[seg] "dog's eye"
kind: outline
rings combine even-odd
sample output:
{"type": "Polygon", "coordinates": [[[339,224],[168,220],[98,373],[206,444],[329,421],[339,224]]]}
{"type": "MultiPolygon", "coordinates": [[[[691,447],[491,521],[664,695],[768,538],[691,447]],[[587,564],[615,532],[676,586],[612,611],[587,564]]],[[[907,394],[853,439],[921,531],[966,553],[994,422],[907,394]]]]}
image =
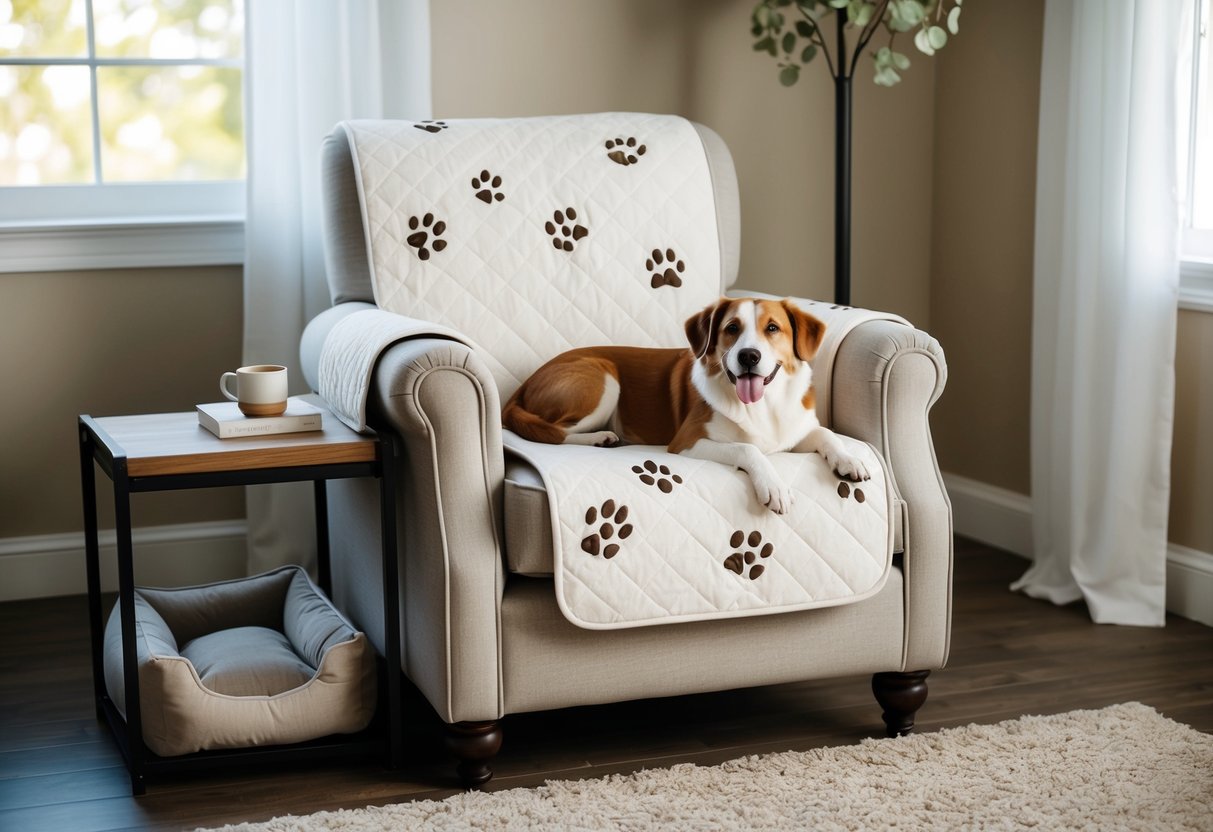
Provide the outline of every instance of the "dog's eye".
{"type": "Polygon", "coordinates": [[[780,331],[779,327],[776,323],[772,322],[767,325],[766,330],[769,333],[776,333],[780,331]]]}
{"type": "Polygon", "coordinates": [[[724,331],[729,334],[737,334],[741,329],[740,325],[736,322],[731,322],[726,326],[724,331]]]}

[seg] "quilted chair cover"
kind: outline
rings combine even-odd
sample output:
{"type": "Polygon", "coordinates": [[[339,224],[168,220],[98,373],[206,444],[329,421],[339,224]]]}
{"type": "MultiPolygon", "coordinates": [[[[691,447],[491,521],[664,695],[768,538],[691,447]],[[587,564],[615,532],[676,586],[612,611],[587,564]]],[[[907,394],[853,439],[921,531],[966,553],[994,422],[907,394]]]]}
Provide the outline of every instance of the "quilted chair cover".
{"type": "MultiPolygon", "coordinates": [[[[345,422],[362,427],[373,357],[386,345],[405,336],[434,335],[461,340],[484,356],[504,397],[545,361],[568,348],[598,344],[685,347],[684,321],[719,297],[723,256],[709,159],[695,126],[678,117],[619,113],[591,116],[437,122],[359,121],[345,123],[369,257],[370,279],[378,308],[349,317],[330,333],[321,365],[322,391],[345,422]]],[[[781,518],[755,502],[746,474],[714,463],[669,456],[660,448],[609,450],[533,445],[506,434],[506,445],[540,471],[551,500],[556,595],[565,618],[584,628],[616,628],[800,610],[863,600],[881,589],[892,559],[892,493],[879,455],[861,446],[876,477],[849,502],[821,458],[784,454],[776,463],[799,497],[792,512],[781,518]],[[631,471],[653,456],[664,466],[696,471],[684,487],[660,491],[647,488],[631,471]],[[605,507],[624,502],[632,506],[632,522],[612,524],[605,507]],[[737,537],[767,541],[748,548],[732,541],[737,537]]]]}

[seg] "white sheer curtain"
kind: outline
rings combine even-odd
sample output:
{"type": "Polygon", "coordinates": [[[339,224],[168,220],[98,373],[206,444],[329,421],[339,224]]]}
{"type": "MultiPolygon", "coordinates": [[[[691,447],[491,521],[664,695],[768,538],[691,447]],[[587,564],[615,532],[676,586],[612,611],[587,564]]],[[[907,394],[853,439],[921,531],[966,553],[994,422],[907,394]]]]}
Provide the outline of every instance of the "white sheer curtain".
{"type": "Polygon", "coordinates": [[[1035,563],[1013,587],[1059,604],[1084,599],[1095,622],[1155,626],[1163,625],[1178,276],[1178,207],[1176,197],[1176,101],[1177,55],[1184,0],[1046,0],[1038,155],[1032,366],[1031,441],[1035,563]]]}
{"type": "MultiPolygon", "coordinates": [[[[337,121],[350,118],[429,118],[430,104],[429,0],[248,0],[246,14],[246,133],[248,181],[244,283],[244,359],[246,363],[280,363],[289,366],[293,393],[306,392],[298,359],[299,339],[307,320],[329,305],[321,244],[319,197],[319,155],[322,139],[337,121]]],[[[315,555],[311,484],[249,487],[247,494],[250,574],[291,562],[312,565],[315,555]]]]}

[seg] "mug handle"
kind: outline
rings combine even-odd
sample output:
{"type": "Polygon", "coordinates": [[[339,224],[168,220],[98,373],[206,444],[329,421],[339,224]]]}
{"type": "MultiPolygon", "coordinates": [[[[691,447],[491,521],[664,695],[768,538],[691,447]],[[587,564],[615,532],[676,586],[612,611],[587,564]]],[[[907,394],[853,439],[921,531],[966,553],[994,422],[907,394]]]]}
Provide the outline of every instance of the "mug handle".
{"type": "Polygon", "coordinates": [[[238,397],[230,392],[227,386],[227,380],[230,378],[236,381],[237,375],[233,372],[226,372],[220,377],[219,388],[222,394],[230,401],[238,401],[238,397]]]}

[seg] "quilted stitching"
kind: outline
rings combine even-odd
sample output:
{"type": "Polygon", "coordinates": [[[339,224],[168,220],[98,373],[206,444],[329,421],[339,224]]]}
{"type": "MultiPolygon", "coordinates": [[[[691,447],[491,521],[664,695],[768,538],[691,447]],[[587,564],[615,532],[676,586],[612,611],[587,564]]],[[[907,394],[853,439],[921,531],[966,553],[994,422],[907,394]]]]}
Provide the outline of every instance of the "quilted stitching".
{"type": "Polygon", "coordinates": [[[611,114],[504,120],[451,120],[438,132],[416,129],[408,122],[354,121],[346,125],[356,157],[377,303],[383,309],[449,326],[467,335],[484,356],[505,398],[542,362],[569,348],[603,343],[661,347],[684,346],[684,320],[718,297],[721,283],[718,233],[710,174],[698,133],[682,118],[642,114],[611,114]],[[686,266],[681,287],[654,287],[645,262],[653,251],[673,248],[686,266]],[[421,228],[410,226],[410,219],[428,214],[444,225],[445,248],[422,261],[408,239],[421,228]],[[571,206],[588,232],[567,251],[555,248],[544,223],[571,206]],[[645,154],[626,166],[608,157],[607,140],[634,136],[647,147],[645,154]],[[473,182],[483,170],[501,177],[501,201],[478,199],[473,182]]]}
{"type": "Polygon", "coordinates": [[[506,445],[533,465],[543,477],[553,512],[554,573],[558,600],[566,618],[584,628],[607,629],[791,611],[849,603],[867,597],[882,587],[892,562],[891,497],[884,462],[869,445],[845,438],[850,450],[866,460],[873,479],[857,485],[865,497],[861,503],[850,486],[845,497],[839,491],[839,480],[816,454],[775,454],[769,458],[797,496],[791,513],[779,516],[757,505],[748,475],[718,464],[669,453],[658,447],[628,446],[610,449],[533,443],[505,431],[506,445]],[[725,567],[735,531],[757,531],[775,550],[754,580],[725,567]],[[609,539],[621,547],[609,558],[602,556],[602,539],[591,553],[582,542],[602,527],[602,512],[589,522],[586,507],[601,507],[609,500],[628,507],[627,524],[633,528],[623,541],[614,528],[609,539]],[[666,466],[683,480],[668,491],[643,483],[632,469],[647,461],[666,466]]]}

